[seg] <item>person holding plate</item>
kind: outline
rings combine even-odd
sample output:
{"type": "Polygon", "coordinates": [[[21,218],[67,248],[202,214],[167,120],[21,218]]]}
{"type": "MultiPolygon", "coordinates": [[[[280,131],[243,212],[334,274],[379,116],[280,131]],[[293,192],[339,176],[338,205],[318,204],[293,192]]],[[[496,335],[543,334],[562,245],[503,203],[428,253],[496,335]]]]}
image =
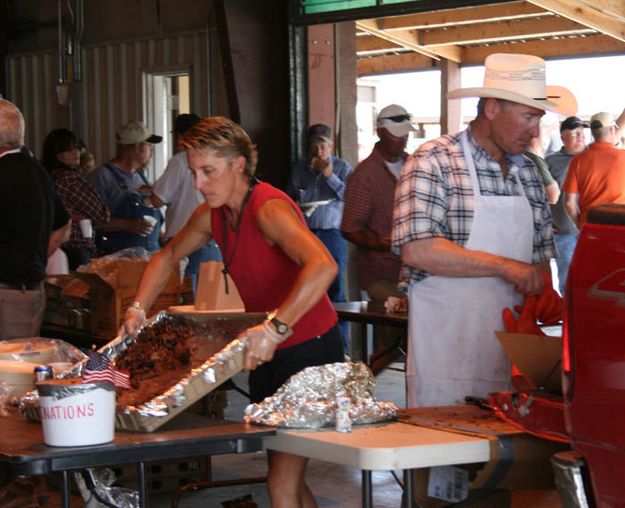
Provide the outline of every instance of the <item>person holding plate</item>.
{"type": "MultiPolygon", "coordinates": [[[[346,243],[340,231],[344,202],[344,196],[347,178],[353,170],[348,162],[333,155],[332,129],[324,124],[316,124],[309,127],[307,133],[307,141],[308,157],[297,162],[292,171],[286,193],[299,204],[305,214],[309,228],[324,244],[338,265],[339,273],[328,290],[328,295],[332,302],[346,302],[346,275],[348,252],[346,243]]],[[[347,344],[347,325],[341,323],[345,346],[347,344]]]]}

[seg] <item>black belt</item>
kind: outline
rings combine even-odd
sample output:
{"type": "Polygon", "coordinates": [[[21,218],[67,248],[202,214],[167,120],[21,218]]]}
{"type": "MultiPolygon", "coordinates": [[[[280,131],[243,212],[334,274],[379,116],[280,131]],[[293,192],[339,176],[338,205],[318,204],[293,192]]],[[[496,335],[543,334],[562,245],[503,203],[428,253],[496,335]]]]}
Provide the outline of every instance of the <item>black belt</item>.
{"type": "Polygon", "coordinates": [[[22,283],[24,284],[16,283],[8,283],[0,282],[0,289],[4,289],[24,291],[30,291],[41,290],[43,287],[43,282],[29,283],[22,283]]]}

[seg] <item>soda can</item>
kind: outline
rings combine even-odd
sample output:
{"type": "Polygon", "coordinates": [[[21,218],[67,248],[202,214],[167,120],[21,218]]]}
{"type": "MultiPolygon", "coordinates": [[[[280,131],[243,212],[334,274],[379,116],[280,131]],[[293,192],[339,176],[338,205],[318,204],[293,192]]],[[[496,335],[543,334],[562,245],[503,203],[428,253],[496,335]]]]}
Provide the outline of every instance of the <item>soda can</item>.
{"type": "Polygon", "coordinates": [[[35,383],[38,383],[53,378],[53,370],[51,366],[47,365],[39,365],[34,368],[35,383]]]}

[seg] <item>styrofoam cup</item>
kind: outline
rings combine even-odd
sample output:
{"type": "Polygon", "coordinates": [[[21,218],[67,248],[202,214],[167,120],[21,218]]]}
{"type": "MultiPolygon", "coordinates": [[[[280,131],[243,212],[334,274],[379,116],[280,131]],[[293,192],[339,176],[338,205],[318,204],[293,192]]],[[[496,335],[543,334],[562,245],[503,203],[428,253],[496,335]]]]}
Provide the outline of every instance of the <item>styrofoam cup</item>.
{"type": "Polygon", "coordinates": [[[86,238],[92,238],[93,234],[93,231],[91,219],[85,218],[86,219],[81,219],[79,222],[80,229],[83,237],[86,238]]]}
{"type": "MultiPolygon", "coordinates": [[[[150,234],[153,229],[157,221],[158,220],[154,217],[150,215],[143,215],[143,219],[151,224],[151,227],[150,234]]],[[[144,235],[147,236],[149,235],[144,235]]]]}
{"type": "Polygon", "coordinates": [[[66,384],[56,380],[52,382],[37,384],[40,400],[40,413],[42,424],[45,444],[51,446],[81,446],[101,444],[110,442],[114,439],[115,417],[115,386],[111,383],[105,382],[74,384],[66,384]]]}
{"type": "Polygon", "coordinates": [[[157,220],[156,218],[150,215],[145,215],[144,214],[143,219],[148,222],[153,226],[156,224],[157,220]]]}

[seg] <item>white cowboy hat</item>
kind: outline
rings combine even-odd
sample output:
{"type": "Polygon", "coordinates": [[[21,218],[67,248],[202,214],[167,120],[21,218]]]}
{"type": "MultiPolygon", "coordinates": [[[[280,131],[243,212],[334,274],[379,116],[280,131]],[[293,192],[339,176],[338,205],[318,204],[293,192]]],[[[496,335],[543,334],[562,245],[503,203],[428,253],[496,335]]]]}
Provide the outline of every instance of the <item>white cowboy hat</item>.
{"type": "Polygon", "coordinates": [[[571,91],[564,87],[546,85],[545,63],[543,59],[532,55],[496,53],[488,56],[485,61],[484,87],[467,88],[450,91],[446,96],[450,99],[465,97],[477,97],[502,99],[543,110],[549,110],[565,116],[571,116],[577,114],[577,100],[571,91]]]}

